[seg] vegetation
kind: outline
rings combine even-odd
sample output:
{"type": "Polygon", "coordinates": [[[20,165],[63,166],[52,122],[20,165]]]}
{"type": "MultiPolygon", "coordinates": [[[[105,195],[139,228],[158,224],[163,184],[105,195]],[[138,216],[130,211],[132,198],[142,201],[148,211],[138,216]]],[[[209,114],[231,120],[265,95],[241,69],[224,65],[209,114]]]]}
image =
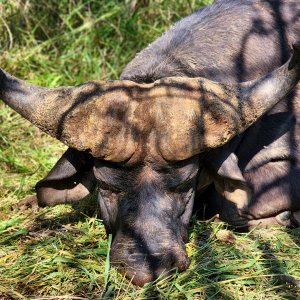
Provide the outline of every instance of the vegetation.
{"type": "MultiPolygon", "coordinates": [[[[192,259],[191,267],[185,272],[165,278],[141,288],[132,285],[109,264],[109,241],[93,200],[75,206],[63,205],[51,208],[21,210],[17,205],[19,200],[34,193],[34,186],[51,168],[65,149],[63,145],[40,132],[6,106],[0,103],[0,299],[293,299],[299,299],[300,261],[300,229],[273,228],[265,230],[255,230],[246,234],[228,231],[225,224],[200,221],[194,218],[190,231],[190,241],[187,245],[188,253],[192,259]]],[[[77,84],[89,79],[116,79],[124,67],[136,53],[157,37],[174,22],[210,1],[198,0],[140,0],[59,0],[0,0],[0,66],[15,75],[40,85],[52,86],[77,84]]]]}

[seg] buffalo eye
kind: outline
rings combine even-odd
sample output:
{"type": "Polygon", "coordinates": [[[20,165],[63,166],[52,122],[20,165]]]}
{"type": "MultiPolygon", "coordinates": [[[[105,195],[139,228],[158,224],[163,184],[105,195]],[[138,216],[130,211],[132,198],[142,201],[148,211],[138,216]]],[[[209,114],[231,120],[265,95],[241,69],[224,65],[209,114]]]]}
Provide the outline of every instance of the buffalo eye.
{"type": "Polygon", "coordinates": [[[100,189],[105,190],[106,190],[116,193],[121,193],[122,191],[118,188],[101,180],[98,179],[98,184],[100,189]]]}
{"type": "Polygon", "coordinates": [[[175,187],[174,192],[178,192],[183,193],[181,192],[186,192],[192,188],[194,184],[194,178],[195,177],[191,178],[183,182],[175,187]]]}

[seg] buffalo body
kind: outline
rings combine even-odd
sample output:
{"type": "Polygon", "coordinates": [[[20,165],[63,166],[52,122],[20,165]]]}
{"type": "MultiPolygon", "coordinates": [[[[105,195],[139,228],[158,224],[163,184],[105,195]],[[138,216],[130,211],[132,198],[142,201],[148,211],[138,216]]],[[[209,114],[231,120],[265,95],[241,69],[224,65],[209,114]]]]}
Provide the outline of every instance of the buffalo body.
{"type": "Polygon", "coordinates": [[[136,284],[141,285],[154,279],[163,272],[176,267],[184,271],[189,265],[184,243],[194,204],[206,201],[210,209],[232,225],[245,227],[261,224],[289,224],[296,221],[300,208],[298,178],[300,174],[298,155],[299,151],[298,130],[299,105],[298,86],[292,94],[287,95],[296,85],[300,76],[300,45],[294,45],[294,56],[286,63],[291,54],[290,44],[300,38],[299,1],[285,0],[220,0],[182,20],[134,58],[125,69],[119,82],[88,82],[80,86],[48,89],[28,84],[0,70],[0,98],[41,129],[62,141],[70,147],[47,176],[36,185],[37,201],[42,206],[77,201],[91,193],[97,194],[103,221],[108,232],[113,234],[111,260],[136,284]],[[269,110],[266,116],[259,118],[269,110]]]}

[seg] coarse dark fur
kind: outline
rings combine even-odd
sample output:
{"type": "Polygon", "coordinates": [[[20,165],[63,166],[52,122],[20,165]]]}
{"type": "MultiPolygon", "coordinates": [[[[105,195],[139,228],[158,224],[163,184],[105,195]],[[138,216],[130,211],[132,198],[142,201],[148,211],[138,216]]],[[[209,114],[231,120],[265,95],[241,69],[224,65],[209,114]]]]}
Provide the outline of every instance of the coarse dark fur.
{"type": "Polygon", "coordinates": [[[203,77],[222,82],[240,82],[250,80],[268,72],[286,61],[290,54],[290,46],[292,41],[299,37],[300,22],[299,18],[300,10],[297,0],[272,0],[268,1],[256,0],[221,0],[200,10],[181,20],[154,42],[138,54],[127,66],[122,73],[121,79],[128,79],[143,82],[151,82],[161,77],[176,76],[203,77]]]}

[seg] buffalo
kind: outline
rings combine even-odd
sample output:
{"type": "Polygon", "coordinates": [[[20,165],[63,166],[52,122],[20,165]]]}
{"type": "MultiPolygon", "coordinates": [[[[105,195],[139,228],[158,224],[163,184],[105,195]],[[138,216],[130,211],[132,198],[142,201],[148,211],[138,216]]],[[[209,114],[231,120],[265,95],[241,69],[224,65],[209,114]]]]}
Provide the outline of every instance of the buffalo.
{"type": "Polygon", "coordinates": [[[136,56],[125,69],[119,81],[90,81],[76,87],[46,88],[27,83],[0,69],[0,98],[11,107],[42,130],[58,139],[70,147],[46,177],[36,184],[36,196],[29,198],[42,206],[77,201],[90,194],[97,194],[102,218],[107,231],[113,234],[111,261],[136,284],[141,286],[174,267],[184,271],[189,265],[184,243],[187,239],[187,231],[196,198],[199,203],[205,200],[210,209],[219,213],[220,218],[236,226],[247,226],[296,222],[300,207],[296,177],[300,171],[297,165],[297,140],[295,133],[297,129],[297,84],[300,77],[300,44],[296,42],[300,8],[296,1],[255,1],[223,0],[196,12],[176,24],[160,38],[136,56]],[[287,61],[291,54],[289,44],[293,44],[293,56],[287,61]],[[290,141],[295,136],[292,148],[290,141]]]}

